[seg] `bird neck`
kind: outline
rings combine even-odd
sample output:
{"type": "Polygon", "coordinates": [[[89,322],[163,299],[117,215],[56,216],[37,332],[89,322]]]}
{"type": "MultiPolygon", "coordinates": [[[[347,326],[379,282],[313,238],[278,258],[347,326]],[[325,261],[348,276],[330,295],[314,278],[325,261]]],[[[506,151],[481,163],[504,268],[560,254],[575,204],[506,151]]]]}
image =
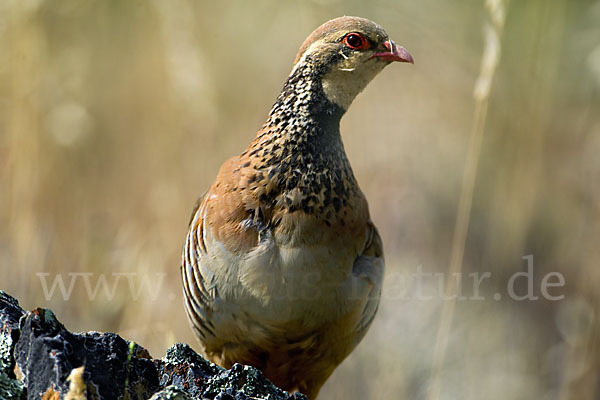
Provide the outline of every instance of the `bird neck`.
{"type": "Polygon", "coordinates": [[[296,66],[287,80],[264,125],[255,139],[240,157],[257,172],[243,186],[265,191],[259,195],[260,202],[270,207],[290,212],[301,210],[309,214],[319,210],[333,218],[329,223],[334,223],[335,216],[344,206],[360,196],[358,186],[345,153],[340,134],[339,124],[345,110],[340,106],[329,101],[323,92],[319,72],[311,63],[303,63],[296,66]]]}
{"type": "Polygon", "coordinates": [[[321,78],[324,73],[316,65],[309,60],[304,60],[296,65],[285,83],[281,92],[271,110],[264,126],[259,134],[274,134],[278,136],[277,140],[286,141],[291,141],[299,145],[303,144],[319,147],[328,148],[333,145],[341,146],[340,128],[340,121],[346,110],[328,99],[324,92],[321,78]]]}

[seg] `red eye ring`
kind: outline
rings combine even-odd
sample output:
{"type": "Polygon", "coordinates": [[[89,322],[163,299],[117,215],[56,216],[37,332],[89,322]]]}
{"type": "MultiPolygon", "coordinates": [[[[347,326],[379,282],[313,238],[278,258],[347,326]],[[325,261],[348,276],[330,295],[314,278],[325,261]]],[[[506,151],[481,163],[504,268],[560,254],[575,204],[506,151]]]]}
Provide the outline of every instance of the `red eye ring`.
{"type": "Polygon", "coordinates": [[[349,33],[345,37],[344,36],[343,43],[350,48],[355,50],[364,49],[368,46],[368,42],[359,34],[357,33],[349,33]]]}

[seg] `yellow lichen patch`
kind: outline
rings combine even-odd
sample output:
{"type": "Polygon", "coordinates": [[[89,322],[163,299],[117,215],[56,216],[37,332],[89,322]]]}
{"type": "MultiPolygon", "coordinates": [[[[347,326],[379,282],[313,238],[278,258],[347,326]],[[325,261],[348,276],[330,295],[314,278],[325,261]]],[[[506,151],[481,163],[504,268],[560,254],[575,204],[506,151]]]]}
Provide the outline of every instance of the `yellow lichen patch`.
{"type": "Polygon", "coordinates": [[[54,388],[54,385],[53,385],[43,394],[42,395],[42,400],[58,400],[60,399],[59,394],[54,388]]]}
{"type": "Polygon", "coordinates": [[[87,387],[83,377],[85,367],[81,365],[81,367],[73,369],[67,379],[69,383],[69,390],[65,396],[65,400],[85,400],[86,398],[87,387]]]}

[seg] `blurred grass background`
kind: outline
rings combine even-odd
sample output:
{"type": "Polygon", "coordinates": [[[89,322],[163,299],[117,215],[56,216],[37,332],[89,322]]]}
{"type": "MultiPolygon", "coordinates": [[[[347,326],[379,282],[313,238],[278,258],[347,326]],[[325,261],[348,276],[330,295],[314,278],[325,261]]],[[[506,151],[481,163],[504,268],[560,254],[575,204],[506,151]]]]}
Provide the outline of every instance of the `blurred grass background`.
{"type": "MultiPolygon", "coordinates": [[[[359,96],[341,124],[345,147],[385,243],[387,276],[380,313],[362,344],[336,371],[321,393],[322,399],[421,399],[427,392],[442,302],[436,277],[423,280],[424,292],[432,295],[428,301],[416,295],[407,277],[419,268],[428,273],[447,271],[474,105],[473,91],[485,45],[482,26],[489,17],[482,1],[315,0],[311,1],[97,1],[0,0],[0,288],[17,297],[24,308],[48,306],[70,330],[114,331],[139,342],[159,358],[175,340],[197,345],[184,315],[179,279],[179,257],[191,208],[226,158],[242,151],[260,126],[289,71],[298,46],[317,25],[338,15],[358,15],[375,20],[414,55],[415,65],[391,65],[359,96]],[[101,291],[91,300],[81,279],[75,282],[71,298],[64,300],[58,288],[50,298],[44,295],[39,273],[48,273],[49,285],[58,274],[69,284],[69,273],[90,273],[93,286],[102,273],[112,285],[114,273],[131,273],[136,286],[147,277],[158,291],[145,290],[135,297],[123,277],[113,297],[101,291]]],[[[596,399],[600,397],[600,301],[600,93],[600,0],[510,1],[501,42],[502,55],[491,91],[463,263],[463,274],[489,271],[493,277],[481,286],[482,301],[457,301],[440,378],[442,399],[596,399]],[[505,289],[510,275],[526,269],[525,255],[533,255],[537,301],[508,300],[505,289]],[[550,290],[565,299],[551,302],[540,296],[540,281],[548,272],[561,272],[566,286],[550,290]],[[495,292],[505,295],[499,302],[492,299],[495,292]]],[[[465,296],[472,295],[471,278],[463,278],[465,296]]]]}

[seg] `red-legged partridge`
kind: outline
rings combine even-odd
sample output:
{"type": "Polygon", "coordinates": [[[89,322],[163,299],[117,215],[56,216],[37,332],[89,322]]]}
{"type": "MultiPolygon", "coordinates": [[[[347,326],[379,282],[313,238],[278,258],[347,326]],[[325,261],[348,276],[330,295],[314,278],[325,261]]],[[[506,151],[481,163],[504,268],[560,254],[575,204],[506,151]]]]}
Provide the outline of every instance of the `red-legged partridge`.
{"type": "Polygon", "coordinates": [[[335,368],[356,346],[369,328],[379,304],[384,266],[381,238],[370,218],[367,202],[356,180],[344,150],[339,128],[340,120],[353,100],[382,69],[393,61],[414,62],[409,53],[392,41],[380,26],[369,20],[356,17],[341,17],[325,23],[308,36],[298,52],[293,68],[264,125],[245,151],[224,163],[211,187],[199,200],[193,213],[183,253],[182,273],[186,310],[206,356],[217,364],[228,367],[237,362],[258,367],[277,385],[289,391],[298,390],[313,399],[335,368]]]}

